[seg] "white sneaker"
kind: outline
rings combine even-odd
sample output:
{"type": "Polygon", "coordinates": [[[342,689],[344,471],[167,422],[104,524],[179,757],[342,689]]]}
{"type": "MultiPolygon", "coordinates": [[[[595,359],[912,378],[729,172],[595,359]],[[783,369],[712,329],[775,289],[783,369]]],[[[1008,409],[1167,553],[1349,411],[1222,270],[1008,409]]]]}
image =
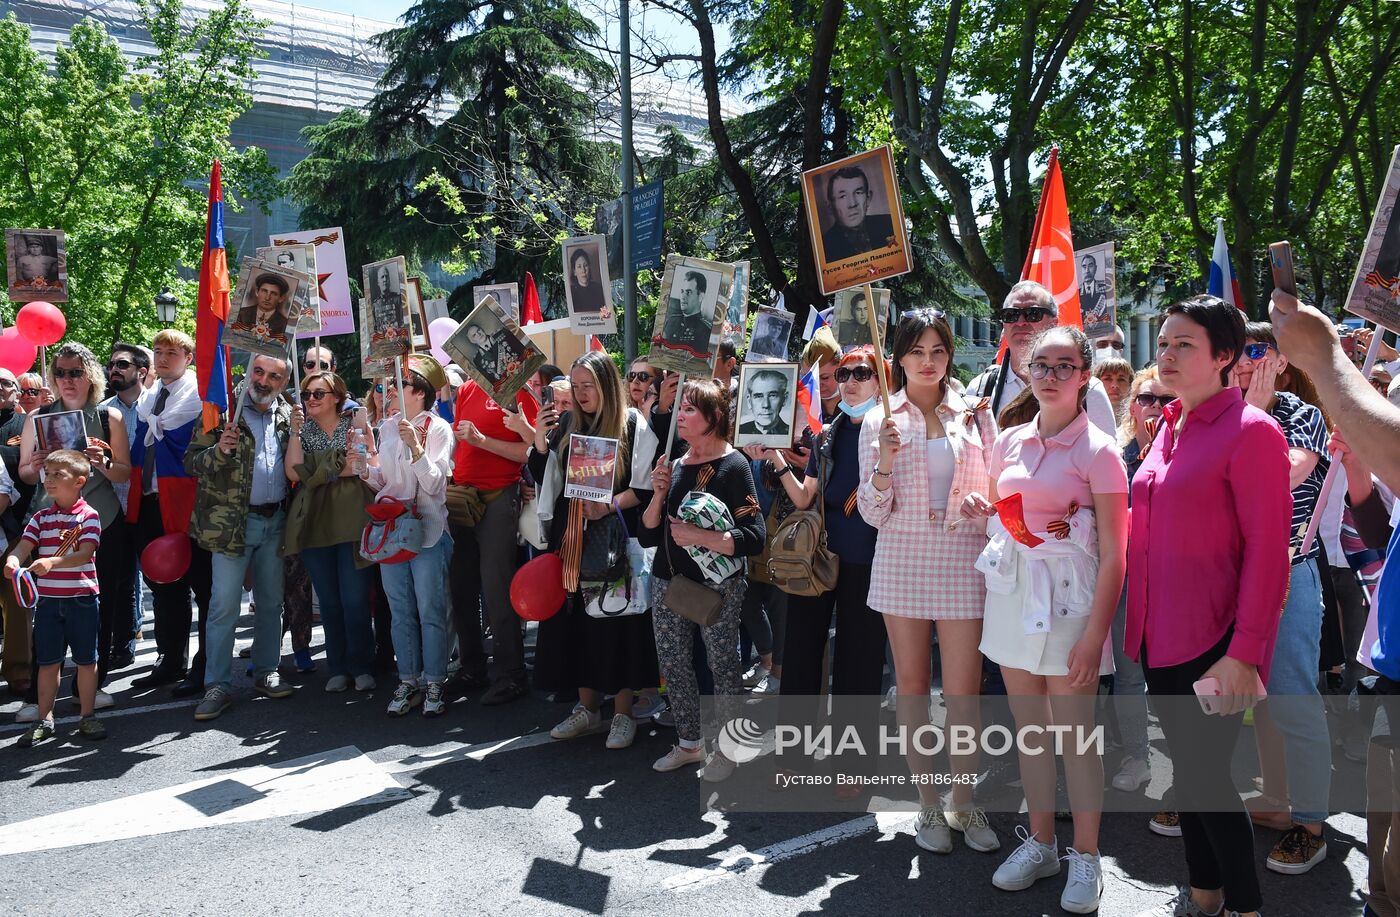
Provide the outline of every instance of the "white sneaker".
{"type": "Polygon", "coordinates": [[[772,674],[768,672],[756,686],[752,688],[752,693],[760,695],[778,695],[780,692],[780,677],[772,674]]]}
{"type": "Polygon", "coordinates": [[[761,662],[756,662],[742,675],[742,683],[745,688],[753,688],[760,684],[766,676],[770,673],[770,669],[761,662]]]}
{"type": "Polygon", "coordinates": [[[657,715],[666,709],[666,702],[654,693],[642,692],[634,700],[631,714],[631,718],[636,722],[645,722],[653,720],[657,715]]]}
{"type": "Polygon", "coordinates": [[[1036,840],[1024,826],[1018,825],[1015,830],[1022,842],[994,873],[992,883],[996,888],[1006,891],[1020,891],[1028,888],[1040,879],[1058,874],[1061,868],[1056,843],[1044,844],[1036,840]]]}
{"type": "Polygon", "coordinates": [[[656,760],[653,764],[653,769],[658,772],[671,772],[684,767],[702,764],[706,760],[703,745],[688,749],[675,744],[667,754],[656,760]]]}
{"type": "Polygon", "coordinates": [[[422,703],[423,699],[423,692],[417,684],[413,682],[401,681],[396,688],[393,696],[387,707],[387,713],[392,716],[402,716],[406,714],[414,707],[422,703]]]}
{"type": "Polygon", "coordinates": [[[367,692],[375,690],[377,686],[377,682],[372,675],[366,674],[354,677],[354,687],[356,691],[367,692]]]}
{"type": "Polygon", "coordinates": [[[347,675],[334,675],[327,680],[324,687],[325,692],[330,693],[340,693],[348,690],[350,686],[350,681],[347,675]]]}
{"type": "Polygon", "coordinates": [[[568,717],[551,729],[550,734],[553,739],[560,740],[565,740],[596,732],[601,728],[601,717],[599,711],[591,711],[582,705],[576,705],[568,717]]]}
{"type": "Polygon", "coordinates": [[[429,682],[424,696],[422,713],[426,717],[435,717],[445,712],[447,706],[444,696],[444,691],[442,683],[436,682],[429,682]]]}
{"type": "Polygon", "coordinates": [[[94,704],[94,711],[114,708],[115,704],[114,700],[109,693],[99,690],[95,693],[94,704]]]}
{"type": "Polygon", "coordinates": [[[979,852],[993,852],[1000,849],[1001,845],[997,833],[990,827],[984,810],[978,806],[965,810],[950,808],[944,810],[945,820],[951,829],[962,833],[967,846],[979,852]]]}
{"type": "Polygon", "coordinates": [[[953,847],[950,827],[940,805],[922,807],[914,822],[916,844],[923,849],[935,853],[946,854],[951,852],[953,847]]]}
{"type": "Polygon", "coordinates": [[[716,749],[707,758],[701,775],[703,780],[710,783],[722,782],[732,776],[737,765],[716,749]]]}
{"type": "Polygon", "coordinates": [[[617,714],[612,719],[610,730],[606,742],[606,748],[615,750],[627,748],[633,743],[636,733],[636,727],[633,717],[629,715],[617,714]]]}
{"type": "Polygon", "coordinates": [[[1134,757],[1125,757],[1118,771],[1113,777],[1111,783],[1114,789],[1124,792],[1135,792],[1144,784],[1150,780],[1150,768],[1147,761],[1134,757]]]}
{"type": "Polygon", "coordinates": [[[1067,848],[1067,855],[1065,859],[1069,864],[1069,876],[1060,901],[1061,908],[1068,912],[1078,914],[1089,914],[1099,909],[1103,886],[1100,856],[1093,854],[1082,854],[1072,848],[1067,848]]]}
{"type": "Polygon", "coordinates": [[[18,711],[15,718],[15,723],[20,724],[31,723],[35,723],[39,721],[39,716],[37,704],[25,704],[18,711]]]}

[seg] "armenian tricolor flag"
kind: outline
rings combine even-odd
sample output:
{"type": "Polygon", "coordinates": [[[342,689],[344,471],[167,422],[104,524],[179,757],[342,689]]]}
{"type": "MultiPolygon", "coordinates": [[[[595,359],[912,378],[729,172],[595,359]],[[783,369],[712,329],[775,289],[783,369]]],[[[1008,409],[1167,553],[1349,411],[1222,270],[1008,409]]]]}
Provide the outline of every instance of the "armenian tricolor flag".
{"type": "Polygon", "coordinates": [[[202,402],[203,431],[208,432],[220,424],[220,415],[228,410],[231,379],[230,354],[222,342],[222,336],[230,311],[230,283],[224,235],[221,163],[216,159],[213,164],[208,197],[206,241],[201,263],[196,314],[196,350],[195,361],[199,392],[202,402]]]}

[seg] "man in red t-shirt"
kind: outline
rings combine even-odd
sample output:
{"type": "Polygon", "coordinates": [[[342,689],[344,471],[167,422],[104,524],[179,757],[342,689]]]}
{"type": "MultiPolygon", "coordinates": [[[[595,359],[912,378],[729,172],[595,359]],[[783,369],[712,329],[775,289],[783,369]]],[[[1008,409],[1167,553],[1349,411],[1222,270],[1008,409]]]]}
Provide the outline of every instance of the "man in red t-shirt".
{"type": "MultiPolygon", "coordinates": [[[[455,549],[449,579],[461,665],[458,681],[466,689],[487,685],[487,668],[481,626],[482,598],[490,619],[493,638],[493,664],[483,704],[503,704],[528,692],[521,622],[515,614],[509,596],[510,583],[517,568],[517,532],[520,509],[519,482],[529,445],[506,427],[504,410],[472,380],[460,386],[454,406],[456,444],[452,484],[475,488],[486,503],[484,513],[475,526],[448,521],[455,549]]],[[[522,390],[517,397],[517,408],[532,425],[539,409],[534,399],[522,390]]]]}

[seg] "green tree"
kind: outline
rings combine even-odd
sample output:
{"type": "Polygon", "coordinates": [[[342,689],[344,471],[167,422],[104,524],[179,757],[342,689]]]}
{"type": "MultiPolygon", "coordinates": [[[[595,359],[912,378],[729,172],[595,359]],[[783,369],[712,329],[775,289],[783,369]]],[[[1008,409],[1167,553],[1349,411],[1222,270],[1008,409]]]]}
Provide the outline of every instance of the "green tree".
{"type": "MultiPolygon", "coordinates": [[[[30,43],[28,29],[12,17],[0,22],[0,94],[0,226],[62,229],[66,232],[71,299],[66,310],[71,336],[102,350],[121,337],[149,338],[157,324],[147,304],[167,284],[187,303],[194,300],[194,284],[179,275],[197,269],[203,246],[207,177],[214,158],[223,159],[226,200],[235,208],[241,200],[266,201],[278,196],[275,175],[261,149],[235,150],[228,141],[232,121],[251,106],[253,39],[262,26],[242,0],[231,0],[221,9],[189,24],[178,0],[142,3],[142,23],[156,50],[134,66],[126,62],[117,43],[95,21],[82,20],[59,47],[52,74],[30,43]]],[[[192,312],[182,322],[192,327],[192,312]]]]}

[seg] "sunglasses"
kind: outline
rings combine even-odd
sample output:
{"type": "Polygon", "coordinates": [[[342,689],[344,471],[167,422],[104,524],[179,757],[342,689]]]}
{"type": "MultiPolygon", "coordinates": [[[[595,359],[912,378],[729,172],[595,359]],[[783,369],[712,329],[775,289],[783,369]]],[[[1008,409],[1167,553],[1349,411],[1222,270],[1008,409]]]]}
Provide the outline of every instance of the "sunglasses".
{"type": "Polygon", "coordinates": [[[1124,342],[1111,339],[1101,339],[1095,342],[1096,349],[1104,349],[1111,348],[1120,351],[1124,350],[1125,346],[1124,342]]]}
{"type": "Polygon", "coordinates": [[[1244,353],[1250,359],[1256,361],[1264,359],[1268,352],[1273,346],[1266,342],[1245,344],[1244,353]]]}
{"type": "Polygon", "coordinates": [[[42,393],[42,389],[32,388],[23,388],[19,390],[21,395],[28,397],[37,397],[42,393]]]}
{"type": "Polygon", "coordinates": [[[125,370],[130,368],[135,364],[131,361],[126,359],[114,359],[107,364],[107,369],[110,371],[114,369],[125,370]]]}
{"type": "Polygon", "coordinates": [[[1161,408],[1164,408],[1173,401],[1176,400],[1176,396],[1171,394],[1157,395],[1146,393],[1140,393],[1134,397],[1138,406],[1145,409],[1150,408],[1155,405],[1161,408]]]}
{"type": "Polygon", "coordinates": [[[905,310],[900,313],[901,319],[912,318],[924,318],[941,319],[945,318],[945,312],[932,307],[920,307],[913,309],[905,310]]]}
{"type": "Polygon", "coordinates": [[[1035,324],[1054,314],[1050,310],[1040,307],[1030,307],[1021,309],[1003,309],[1000,313],[1000,319],[1003,324],[1009,324],[1026,323],[1035,324]]]}
{"type": "Polygon", "coordinates": [[[84,368],[79,368],[63,369],[55,367],[53,373],[56,379],[70,379],[74,380],[85,377],[87,373],[84,368]]]}
{"type": "Polygon", "coordinates": [[[1075,373],[1081,371],[1083,367],[1068,363],[1059,363],[1052,366],[1043,362],[1037,361],[1029,363],[1028,370],[1032,378],[1036,380],[1043,380],[1048,375],[1053,374],[1054,379],[1062,382],[1071,379],[1075,373]]]}
{"type": "Polygon", "coordinates": [[[628,372],[626,376],[626,382],[639,382],[650,383],[654,377],[649,372],[639,371],[628,372]]]}
{"type": "Polygon", "coordinates": [[[330,371],[332,367],[328,361],[307,360],[303,365],[303,369],[310,370],[330,371]]]}
{"type": "Polygon", "coordinates": [[[318,401],[323,398],[333,396],[333,392],[326,390],[316,390],[312,391],[307,391],[303,392],[303,398],[314,401],[318,401]]]}
{"type": "Polygon", "coordinates": [[[852,379],[858,382],[864,382],[868,381],[874,377],[874,371],[871,367],[863,365],[852,367],[842,367],[837,369],[835,376],[837,383],[844,383],[852,379]]]}

